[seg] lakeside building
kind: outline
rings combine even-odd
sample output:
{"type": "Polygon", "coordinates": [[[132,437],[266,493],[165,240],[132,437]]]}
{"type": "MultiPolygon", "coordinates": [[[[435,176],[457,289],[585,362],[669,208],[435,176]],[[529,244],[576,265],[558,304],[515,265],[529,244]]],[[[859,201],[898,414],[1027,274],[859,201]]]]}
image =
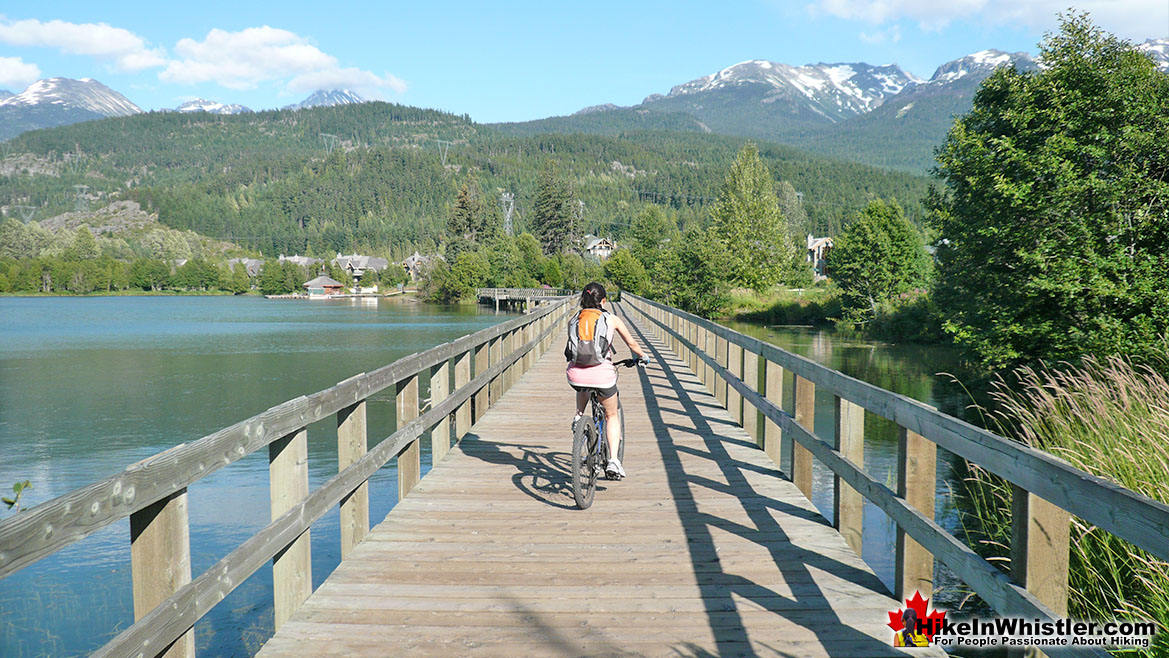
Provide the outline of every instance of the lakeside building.
{"type": "Polygon", "coordinates": [[[310,299],[327,299],[334,295],[343,294],[343,284],[327,276],[321,275],[303,284],[307,292],[310,299]]]}
{"type": "Polygon", "coordinates": [[[323,259],[318,259],[305,256],[295,255],[289,258],[282,254],[281,253],[277,259],[281,262],[287,261],[302,267],[309,267],[324,263],[323,259]]]}
{"type": "Polygon", "coordinates": [[[232,258],[227,261],[228,268],[232,270],[237,263],[243,264],[247,275],[250,277],[254,277],[258,276],[263,266],[263,260],[259,259],[243,258],[232,258]]]}
{"type": "Polygon", "coordinates": [[[591,235],[584,236],[585,245],[584,250],[588,254],[596,258],[600,261],[605,261],[612,254],[615,249],[615,244],[611,239],[605,238],[601,238],[591,235]]]}
{"type": "Polygon", "coordinates": [[[342,268],[352,277],[359,279],[368,271],[380,272],[386,270],[389,265],[388,259],[355,254],[345,255],[338,253],[336,257],[331,261],[332,265],[342,268]]]}
{"type": "Polygon", "coordinates": [[[436,254],[429,256],[423,256],[416,250],[414,253],[403,261],[402,265],[412,280],[417,280],[422,274],[426,265],[433,259],[446,260],[441,254],[436,254]]]}
{"type": "Polygon", "coordinates": [[[821,237],[817,238],[808,233],[806,241],[807,254],[806,261],[812,263],[814,274],[818,277],[825,277],[826,259],[828,254],[833,247],[833,241],[831,237],[821,237]]]}

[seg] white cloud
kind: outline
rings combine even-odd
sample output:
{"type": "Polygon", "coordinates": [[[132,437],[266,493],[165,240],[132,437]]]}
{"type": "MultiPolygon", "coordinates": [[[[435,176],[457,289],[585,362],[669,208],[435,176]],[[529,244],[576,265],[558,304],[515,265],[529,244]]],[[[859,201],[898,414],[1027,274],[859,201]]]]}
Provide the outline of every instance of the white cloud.
{"type": "Polygon", "coordinates": [[[861,41],[870,44],[882,44],[887,42],[896,43],[901,40],[901,30],[900,26],[895,24],[884,30],[879,30],[873,33],[861,32],[858,35],[861,41]]]}
{"type": "Polygon", "coordinates": [[[40,78],[41,71],[37,65],[24,62],[20,57],[0,57],[0,88],[8,88],[14,92],[18,92],[32,82],[40,78]]]}
{"type": "Polygon", "coordinates": [[[163,65],[166,61],[163,49],[151,48],[144,39],[125,29],[113,27],[104,23],[91,23],[79,24],[56,20],[44,22],[34,19],[12,21],[0,18],[0,42],[15,46],[55,48],[63,53],[90,56],[112,62],[116,70],[132,72],[163,65]]]}
{"type": "Polygon", "coordinates": [[[813,15],[829,15],[852,20],[859,20],[878,25],[902,19],[915,20],[925,29],[939,29],[956,20],[967,20],[992,25],[1018,25],[1045,30],[1055,30],[1058,26],[1056,14],[1067,11],[1070,5],[1075,11],[1087,11],[1098,25],[1123,37],[1136,40],[1166,36],[1164,31],[1169,25],[1169,4],[1164,0],[861,0],[814,0],[806,6],[813,15]]]}
{"type": "Polygon", "coordinates": [[[351,89],[360,91],[363,97],[372,98],[380,97],[379,91],[385,89],[398,93],[405,91],[406,85],[401,79],[387,73],[383,76],[355,68],[332,68],[299,75],[292,79],[288,86],[290,90],[298,92],[309,92],[321,89],[351,89]]]}
{"type": "Polygon", "coordinates": [[[336,58],[323,52],[304,37],[289,31],[268,26],[262,26],[231,32],[213,28],[202,41],[182,38],[173,49],[180,59],[171,61],[159,76],[163,81],[189,84],[213,82],[232,89],[251,89],[264,82],[289,79],[288,88],[293,91],[309,91],[317,89],[352,88],[377,96],[376,91],[385,88],[399,93],[406,88],[402,81],[391,75],[380,76],[357,68],[342,68],[336,58]]]}

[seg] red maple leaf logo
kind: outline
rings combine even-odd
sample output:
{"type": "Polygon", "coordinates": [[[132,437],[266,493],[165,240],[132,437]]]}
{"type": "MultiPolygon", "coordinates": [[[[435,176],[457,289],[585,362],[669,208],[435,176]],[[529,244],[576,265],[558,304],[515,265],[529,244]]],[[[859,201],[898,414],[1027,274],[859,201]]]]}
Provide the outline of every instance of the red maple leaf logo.
{"type": "MultiPolygon", "coordinates": [[[[929,606],[929,599],[922,598],[919,592],[915,592],[913,598],[905,600],[907,608],[913,609],[921,623],[920,627],[922,633],[931,643],[936,632],[941,629],[941,624],[945,618],[946,612],[934,610],[927,613],[929,606]]],[[[889,612],[889,621],[888,626],[895,632],[899,632],[904,628],[903,617],[904,609],[899,609],[894,612],[889,612]]]]}

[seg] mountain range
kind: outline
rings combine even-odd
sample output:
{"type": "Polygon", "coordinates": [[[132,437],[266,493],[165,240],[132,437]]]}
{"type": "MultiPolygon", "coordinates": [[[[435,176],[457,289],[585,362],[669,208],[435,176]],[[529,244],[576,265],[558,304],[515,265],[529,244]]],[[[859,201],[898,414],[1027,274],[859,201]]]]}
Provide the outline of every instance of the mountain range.
{"type": "MultiPolygon", "coordinates": [[[[58,77],[38,80],[18,94],[0,89],[0,140],[10,139],[26,131],[111,117],[130,116],[144,111],[120,93],[93,79],[74,79],[58,77]]],[[[295,110],[311,107],[329,106],[362,103],[366,100],[351,90],[317,90],[299,103],[283,108],[295,110]]],[[[253,111],[241,104],[226,104],[199,98],[185,102],[172,110],[180,113],[201,112],[228,115],[253,111]]]]}
{"type": "MultiPolygon", "coordinates": [[[[791,144],[819,154],[921,174],[932,165],[932,150],[943,141],[955,115],[966,112],[980,83],[999,66],[1012,65],[1024,71],[1039,67],[1030,54],[986,50],[940,65],[929,79],[921,79],[893,64],[876,66],[865,63],[820,63],[797,66],[763,60],[746,61],[671,88],[667,94],[651,93],[638,105],[623,107],[609,103],[587,107],[571,115],[517,123],[495,124],[491,127],[511,136],[556,133],[615,134],[636,130],[706,132],[791,144]]],[[[92,79],[53,78],[36,82],[18,94],[0,90],[0,141],[37,128],[139,113],[140,109],[119,93],[92,79]]],[[[350,90],[317,90],[301,102],[283,107],[288,110],[362,103],[366,100],[350,90]]],[[[181,104],[175,111],[235,114],[252,111],[241,105],[198,99],[181,104]]],[[[1149,40],[1138,47],[1153,57],[1160,69],[1169,73],[1169,39],[1149,40]]]]}

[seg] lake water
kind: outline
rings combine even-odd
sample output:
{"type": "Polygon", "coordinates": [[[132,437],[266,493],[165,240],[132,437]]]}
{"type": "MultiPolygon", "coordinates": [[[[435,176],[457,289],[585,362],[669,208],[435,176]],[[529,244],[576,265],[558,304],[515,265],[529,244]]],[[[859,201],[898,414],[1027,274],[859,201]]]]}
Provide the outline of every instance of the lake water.
{"type": "MultiPolygon", "coordinates": [[[[249,297],[90,297],[84,298],[0,298],[0,488],[8,492],[15,481],[31,480],[24,504],[29,507],[116,473],[127,466],[177,444],[192,441],[284,401],[328,387],[344,379],[502,321],[510,316],[475,307],[440,307],[392,300],[280,301],[249,297]]],[[[128,521],[124,519],[0,582],[0,657],[88,655],[133,622],[128,521]]],[[[191,485],[188,495],[193,576],[201,573],[269,522],[267,451],[262,450],[191,485]]],[[[259,570],[196,626],[197,651],[200,656],[249,656],[272,631],[271,566],[259,570]]],[[[309,429],[310,487],[315,488],[337,472],[335,423],[327,419],[309,429]]],[[[338,512],[334,510],[312,527],[314,587],[339,563],[338,512]]],[[[367,409],[371,446],[394,431],[393,389],[372,398],[367,409]]],[[[379,522],[397,499],[393,462],[371,479],[371,523],[379,522]]]]}
{"type": "MultiPolygon", "coordinates": [[[[29,507],[113,474],[168,447],[200,437],[294,397],[324,389],[345,378],[499,322],[508,316],[473,307],[441,307],[384,300],[376,303],[279,301],[245,297],[95,297],[91,298],[0,298],[0,489],[27,478],[34,485],[24,501],[29,507]]],[[[88,655],[133,622],[127,521],[123,520],[0,582],[0,657],[88,655]]],[[[862,379],[956,413],[967,403],[963,392],[938,373],[955,368],[954,353],[938,347],[892,346],[845,339],[827,332],[731,323],[734,328],[862,379]]],[[[189,497],[193,575],[198,575],[269,522],[267,456],[262,450],[190,486],[189,497]]],[[[202,656],[251,656],[272,631],[271,568],[265,566],[196,625],[197,653],[202,656]]],[[[891,486],[895,483],[897,431],[892,423],[867,415],[865,469],[891,486]]],[[[894,526],[871,504],[865,510],[864,558],[887,584],[892,584],[894,526]]],[[[337,472],[335,425],[328,419],[309,428],[310,487],[315,488],[337,472]]],[[[314,587],[339,563],[338,514],[335,509],[315,524],[311,533],[314,587]]],[[[380,521],[396,501],[396,476],[392,463],[371,479],[371,523],[380,521]]],[[[372,398],[368,411],[370,445],[394,432],[393,391],[372,398]]],[[[939,522],[952,529],[958,524],[950,501],[951,460],[939,450],[939,522]]],[[[832,474],[817,465],[813,501],[830,519],[832,474]]],[[[817,433],[831,438],[832,398],[826,391],[817,392],[817,433]]],[[[954,582],[941,573],[941,603],[962,598],[954,582]]],[[[423,469],[430,464],[424,441],[423,469]]]]}

